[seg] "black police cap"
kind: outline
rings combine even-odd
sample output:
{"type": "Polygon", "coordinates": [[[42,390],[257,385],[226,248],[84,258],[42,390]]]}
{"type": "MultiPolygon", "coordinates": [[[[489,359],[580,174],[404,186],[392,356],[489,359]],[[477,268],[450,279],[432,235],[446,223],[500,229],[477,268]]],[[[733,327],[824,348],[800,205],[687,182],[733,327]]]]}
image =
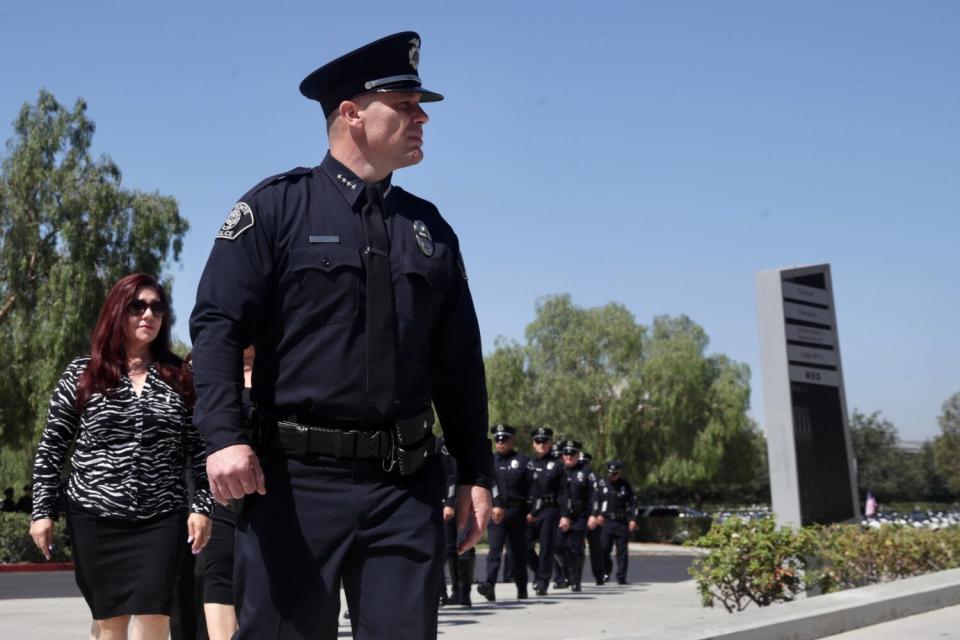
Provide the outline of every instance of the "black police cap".
{"type": "Polygon", "coordinates": [[[537,427],[530,432],[531,437],[546,437],[552,439],[554,434],[553,430],[548,427],[537,427]]]}
{"type": "Polygon", "coordinates": [[[413,92],[421,94],[421,102],[430,102],[442,100],[442,95],[423,88],[418,74],[420,38],[416,32],[408,31],[387,36],[344,55],[313,71],[300,83],[300,91],[306,97],[320,102],[326,117],[339,107],[340,103],[362,94],[388,92],[413,92]]]}
{"type": "Polygon", "coordinates": [[[588,462],[593,460],[593,456],[590,452],[582,451],[581,454],[583,460],[588,462]]]}
{"type": "Polygon", "coordinates": [[[606,463],[606,466],[609,474],[617,471],[621,471],[623,468],[623,463],[619,461],[615,460],[611,460],[606,463]]]}
{"type": "Polygon", "coordinates": [[[491,434],[496,435],[507,435],[512,436],[516,433],[516,429],[510,425],[502,424],[496,424],[491,429],[491,434]]]}
{"type": "Polygon", "coordinates": [[[582,449],[582,445],[580,442],[571,439],[560,442],[559,447],[562,451],[566,452],[568,450],[574,450],[578,452],[582,449]]]}

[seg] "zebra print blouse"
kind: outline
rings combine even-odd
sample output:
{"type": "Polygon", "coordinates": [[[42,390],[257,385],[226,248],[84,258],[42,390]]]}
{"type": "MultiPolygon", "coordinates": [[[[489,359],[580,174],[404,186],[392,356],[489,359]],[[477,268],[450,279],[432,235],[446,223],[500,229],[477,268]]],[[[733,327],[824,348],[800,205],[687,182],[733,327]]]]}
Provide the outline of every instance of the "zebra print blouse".
{"type": "Polygon", "coordinates": [[[48,418],[35,459],[33,475],[33,520],[55,517],[61,477],[66,455],[71,443],[76,441],[66,495],[76,507],[100,516],[142,520],[186,507],[187,495],[184,475],[185,455],[190,455],[195,487],[192,511],[209,516],[213,505],[205,469],[204,441],[192,423],[192,415],[181,397],[158,374],[154,366],[149,366],[145,383],[140,396],[135,395],[130,379],[125,376],[110,395],[92,394],[81,415],[75,405],[77,381],[91,358],[85,356],[74,359],[62,374],[50,401],[48,418]]]}

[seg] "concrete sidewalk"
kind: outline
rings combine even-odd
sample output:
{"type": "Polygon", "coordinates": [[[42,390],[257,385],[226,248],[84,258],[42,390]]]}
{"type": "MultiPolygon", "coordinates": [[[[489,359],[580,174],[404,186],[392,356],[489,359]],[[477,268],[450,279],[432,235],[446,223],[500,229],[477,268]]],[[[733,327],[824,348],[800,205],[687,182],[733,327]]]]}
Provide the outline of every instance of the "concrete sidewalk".
{"type": "MultiPolygon", "coordinates": [[[[960,570],[928,576],[734,614],[701,606],[693,582],[686,573],[696,551],[667,546],[631,546],[630,585],[593,586],[593,579],[585,580],[583,592],[552,591],[545,597],[517,602],[513,585],[497,584],[497,602],[489,603],[473,592],[474,607],[443,607],[439,615],[439,637],[451,640],[482,640],[521,637],[525,640],[592,640],[607,639],[656,640],[721,638],[743,640],[750,638],[812,638],[849,629],[850,611],[866,603],[879,603],[876,609],[862,612],[855,622],[859,625],[893,616],[907,615],[913,611],[948,606],[952,597],[960,603],[960,570]],[[816,619],[803,609],[812,607],[820,617],[816,624],[804,621],[816,619]],[[829,632],[829,619],[842,626],[829,632]]],[[[72,573],[36,575],[0,574],[0,638],[39,638],[53,640],[83,637],[89,626],[89,611],[74,586],[72,573]]],[[[960,607],[952,606],[838,636],[844,640],[920,637],[960,639],[960,607]]],[[[339,637],[351,637],[347,621],[341,625],[339,637]]],[[[478,578],[486,564],[481,556],[477,570],[478,578]]]]}

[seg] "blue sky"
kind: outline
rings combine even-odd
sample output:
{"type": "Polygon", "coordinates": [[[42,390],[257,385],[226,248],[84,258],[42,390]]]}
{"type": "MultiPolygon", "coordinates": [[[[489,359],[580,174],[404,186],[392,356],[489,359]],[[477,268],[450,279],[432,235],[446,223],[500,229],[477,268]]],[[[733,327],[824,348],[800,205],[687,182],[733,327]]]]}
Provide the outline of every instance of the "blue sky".
{"type": "Polygon", "coordinates": [[[181,265],[173,265],[177,334],[184,338],[197,282],[215,233],[237,198],[264,177],[300,165],[318,165],[327,145],[319,106],[302,98],[296,88],[305,75],[324,62],[382,35],[413,28],[423,36],[420,71],[425,85],[448,98],[428,108],[424,163],[396,174],[395,182],[435,202],[460,235],[487,352],[498,334],[521,341],[538,296],[566,292],[582,307],[621,301],[646,325],[657,315],[686,313],[709,332],[712,350],[749,364],[753,371],[753,415],[763,423],[754,273],[774,267],[829,262],[832,268],[849,407],[882,412],[908,440],[933,436],[942,401],[960,389],[960,258],[960,3],[950,1],[504,2],[337,3],[325,2],[36,2],[0,7],[0,134],[6,140],[19,107],[44,87],[68,105],[82,95],[97,126],[94,151],[110,155],[124,171],[125,187],[175,196],[191,225],[181,265]]]}

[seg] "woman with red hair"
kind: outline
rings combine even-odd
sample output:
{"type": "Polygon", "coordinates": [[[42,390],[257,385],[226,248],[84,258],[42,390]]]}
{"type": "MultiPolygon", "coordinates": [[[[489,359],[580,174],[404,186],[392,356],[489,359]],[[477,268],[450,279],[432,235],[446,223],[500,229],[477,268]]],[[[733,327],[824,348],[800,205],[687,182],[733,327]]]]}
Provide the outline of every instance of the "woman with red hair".
{"type": "Polygon", "coordinates": [[[186,543],[198,554],[210,537],[212,500],[207,482],[203,441],[191,421],[194,394],[191,368],[170,349],[170,306],[163,288],[156,279],[143,273],[123,277],[109,292],[91,337],[91,354],[74,359],[65,369],[52,396],[48,416],[34,464],[34,496],[31,537],[49,560],[60,479],[69,447],[74,445],[67,491],[67,520],[75,565],[76,581],[90,608],[94,620],[90,637],[102,640],[125,638],[132,621],[133,638],[145,640],[167,638],[177,568],[186,543]],[[189,515],[183,469],[188,456],[192,465],[195,489],[189,515]]]}

